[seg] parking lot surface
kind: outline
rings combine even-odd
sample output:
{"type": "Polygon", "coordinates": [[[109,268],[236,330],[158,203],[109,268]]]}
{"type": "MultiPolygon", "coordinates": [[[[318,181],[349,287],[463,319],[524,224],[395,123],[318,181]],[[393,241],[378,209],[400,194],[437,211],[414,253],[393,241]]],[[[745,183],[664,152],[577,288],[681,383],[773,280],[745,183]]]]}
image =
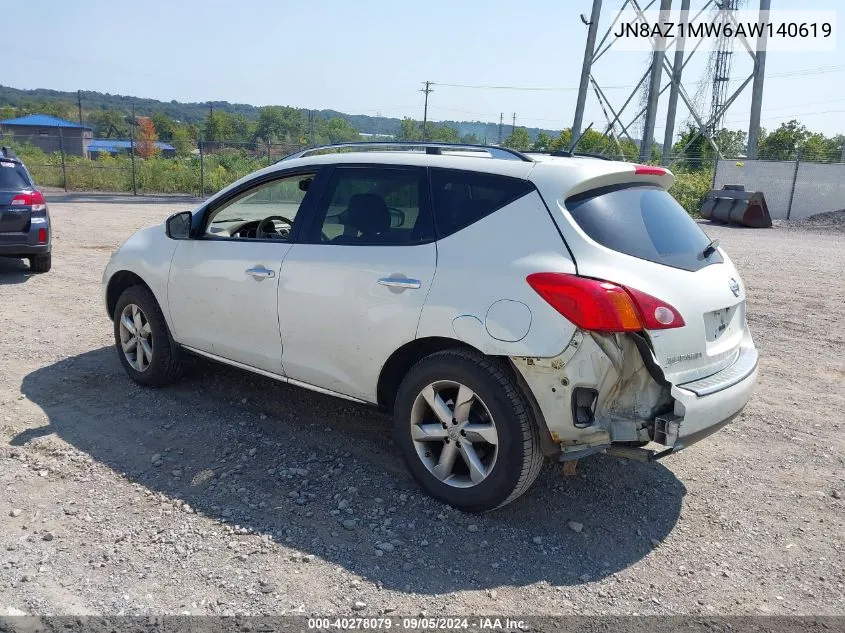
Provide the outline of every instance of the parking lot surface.
{"type": "Polygon", "coordinates": [[[748,317],[761,357],[758,392],[742,415],[718,434],[662,462],[643,464],[600,455],[583,460],[572,477],[550,463],[529,493],[503,510],[480,516],[462,514],[423,496],[408,476],[391,441],[391,420],[372,410],[204,361],[195,361],[183,382],[160,391],[141,388],[126,378],[113,347],[113,334],[100,297],[100,277],[110,253],[130,234],[192,204],[176,200],[70,196],[51,203],[54,231],[53,271],[31,276],[24,262],[0,259],[0,611],[63,614],[517,614],[845,614],[845,263],[845,232],[833,224],[755,230],[703,225],[725,248],[742,273],[749,295],[748,317]]]}

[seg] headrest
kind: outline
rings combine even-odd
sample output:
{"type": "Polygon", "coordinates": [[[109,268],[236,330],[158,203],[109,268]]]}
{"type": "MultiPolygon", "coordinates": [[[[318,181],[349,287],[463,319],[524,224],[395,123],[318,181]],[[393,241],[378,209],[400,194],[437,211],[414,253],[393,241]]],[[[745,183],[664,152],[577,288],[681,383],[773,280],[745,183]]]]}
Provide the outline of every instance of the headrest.
{"type": "Polygon", "coordinates": [[[364,236],[371,236],[388,231],[391,223],[390,213],[386,203],[382,197],[373,193],[366,193],[362,194],[355,194],[350,198],[347,210],[348,216],[348,222],[364,236]]]}

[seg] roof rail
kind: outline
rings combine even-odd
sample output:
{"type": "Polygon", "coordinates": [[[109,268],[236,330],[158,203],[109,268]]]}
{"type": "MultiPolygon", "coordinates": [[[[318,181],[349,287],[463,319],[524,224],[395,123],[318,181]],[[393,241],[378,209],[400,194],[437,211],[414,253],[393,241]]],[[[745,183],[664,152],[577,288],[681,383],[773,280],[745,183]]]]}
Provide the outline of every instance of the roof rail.
{"type": "Polygon", "coordinates": [[[580,157],[591,158],[612,161],[617,159],[600,154],[585,152],[571,152],[567,150],[532,150],[528,153],[541,154],[556,157],[580,157]]]}
{"type": "Polygon", "coordinates": [[[445,150],[464,150],[488,153],[491,158],[495,158],[528,162],[534,162],[531,158],[516,150],[504,147],[475,144],[449,143],[410,141],[361,141],[330,144],[308,148],[281,158],[278,162],[305,157],[317,152],[329,152],[336,149],[359,148],[364,151],[375,149],[386,149],[395,148],[399,150],[410,150],[425,149],[426,154],[440,155],[445,150]]]}

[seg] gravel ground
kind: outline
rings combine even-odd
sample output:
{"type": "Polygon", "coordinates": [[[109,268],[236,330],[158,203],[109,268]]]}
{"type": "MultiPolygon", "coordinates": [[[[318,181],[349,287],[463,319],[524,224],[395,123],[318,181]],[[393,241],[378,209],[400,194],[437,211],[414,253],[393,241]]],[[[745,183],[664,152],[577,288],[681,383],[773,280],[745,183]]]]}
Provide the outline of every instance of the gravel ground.
{"type": "Polygon", "coordinates": [[[371,410],[200,360],[180,384],[163,390],[143,390],[125,377],[112,345],[112,330],[100,300],[100,276],[110,252],[132,232],[191,205],[183,201],[70,196],[51,204],[55,235],[53,271],[33,277],[22,262],[0,259],[0,613],[74,614],[527,614],[845,614],[845,501],[845,327],[845,234],[812,226],[751,230],[704,226],[731,254],[748,285],[750,323],[761,353],[760,389],[743,414],[719,434],[660,463],[641,464],[603,456],[583,460],[572,477],[550,463],[530,493],[501,511],[481,516],[464,515],[423,496],[408,476],[390,439],[390,420],[371,410]]]}

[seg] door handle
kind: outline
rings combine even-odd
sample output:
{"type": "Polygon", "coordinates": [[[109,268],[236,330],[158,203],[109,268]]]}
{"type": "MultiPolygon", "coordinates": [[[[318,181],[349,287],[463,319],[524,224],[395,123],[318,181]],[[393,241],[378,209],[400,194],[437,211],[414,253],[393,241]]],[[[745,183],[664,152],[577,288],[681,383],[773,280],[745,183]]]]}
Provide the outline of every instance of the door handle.
{"type": "Polygon", "coordinates": [[[389,287],[393,287],[405,289],[418,289],[422,286],[419,280],[402,277],[386,277],[378,279],[378,284],[389,287]]]}
{"type": "Polygon", "coordinates": [[[255,267],[246,270],[245,273],[252,276],[256,278],[273,278],[275,275],[275,271],[267,269],[263,267],[255,267]]]}

